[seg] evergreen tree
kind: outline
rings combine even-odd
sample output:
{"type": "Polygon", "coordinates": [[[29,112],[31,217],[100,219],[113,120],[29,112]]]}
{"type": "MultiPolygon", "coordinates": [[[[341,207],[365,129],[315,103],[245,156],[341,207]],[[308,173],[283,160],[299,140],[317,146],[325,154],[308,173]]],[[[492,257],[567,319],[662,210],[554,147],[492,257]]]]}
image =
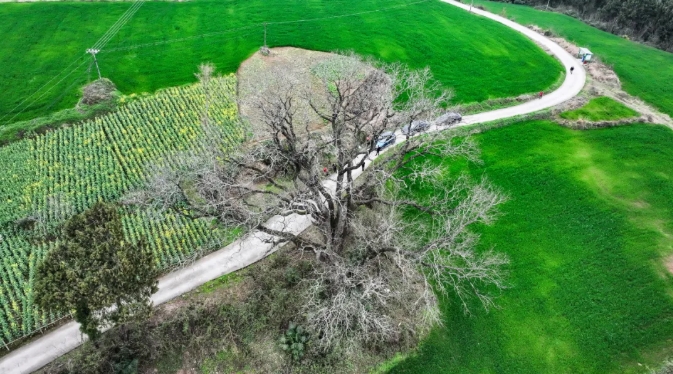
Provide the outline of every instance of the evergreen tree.
{"type": "Polygon", "coordinates": [[[36,302],[44,310],[52,310],[64,312],[75,310],[75,320],[81,324],[81,331],[94,340],[98,337],[102,328],[126,321],[133,318],[146,318],[151,311],[150,295],[157,290],[156,272],[152,255],[143,242],[135,244],[124,240],[121,218],[115,205],[97,202],[90,210],[73,217],[64,225],[62,235],[57,245],[38,266],[35,286],[36,302]]]}

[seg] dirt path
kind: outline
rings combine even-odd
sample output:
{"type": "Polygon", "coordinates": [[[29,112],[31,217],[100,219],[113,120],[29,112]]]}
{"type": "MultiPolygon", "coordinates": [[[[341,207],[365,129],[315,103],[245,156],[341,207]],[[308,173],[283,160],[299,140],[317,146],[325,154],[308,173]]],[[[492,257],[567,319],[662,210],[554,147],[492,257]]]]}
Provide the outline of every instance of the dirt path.
{"type": "MultiPolygon", "coordinates": [[[[158,305],[190,291],[209,281],[252,264],[272,253],[277,249],[271,242],[269,235],[259,232],[253,232],[222,249],[204,257],[188,267],[165,275],[159,281],[159,291],[152,296],[153,304],[158,305]]],[[[576,96],[583,89],[586,79],[586,73],[580,62],[558,44],[528,28],[504,18],[478,9],[472,9],[474,13],[503,24],[520,32],[534,41],[544,46],[560,60],[567,70],[574,65],[576,73],[567,75],[561,87],[540,99],[532,101],[516,106],[464,117],[463,121],[459,126],[464,126],[522,115],[553,107],[569,100],[576,96]]],[[[15,350],[0,359],[0,374],[31,373],[80,345],[84,341],[76,322],[70,322],[15,350]]],[[[287,217],[274,217],[266,223],[269,227],[294,233],[300,233],[311,225],[310,219],[305,216],[291,215],[287,217]]],[[[450,4],[468,10],[469,6],[450,0],[442,0],[450,4]]],[[[327,188],[333,188],[334,182],[328,178],[324,183],[327,188]]],[[[406,138],[398,131],[398,142],[403,142],[406,138]]],[[[373,153],[367,156],[369,161],[377,157],[373,153]]],[[[439,131],[445,129],[433,127],[429,131],[439,131]]],[[[362,171],[358,170],[354,177],[358,176],[362,171]]],[[[371,161],[366,162],[367,167],[371,161]]]]}

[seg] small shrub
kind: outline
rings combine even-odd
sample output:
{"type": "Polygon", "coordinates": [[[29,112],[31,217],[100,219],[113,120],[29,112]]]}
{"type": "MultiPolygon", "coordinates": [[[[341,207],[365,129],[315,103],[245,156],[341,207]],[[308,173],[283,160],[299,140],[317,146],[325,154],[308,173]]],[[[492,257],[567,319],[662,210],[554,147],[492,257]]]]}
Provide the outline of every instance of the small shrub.
{"type": "Polygon", "coordinates": [[[87,105],[94,105],[114,98],[114,95],[116,91],[116,88],[113,82],[106,78],[102,78],[91,83],[87,85],[83,88],[81,103],[87,105]]]}
{"type": "Polygon", "coordinates": [[[309,335],[302,326],[299,326],[291,322],[283,337],[282,335],[279,341],[281,349],[290,355],[294,361],[299,361],[303,356],[309,339],[309,335]]]}

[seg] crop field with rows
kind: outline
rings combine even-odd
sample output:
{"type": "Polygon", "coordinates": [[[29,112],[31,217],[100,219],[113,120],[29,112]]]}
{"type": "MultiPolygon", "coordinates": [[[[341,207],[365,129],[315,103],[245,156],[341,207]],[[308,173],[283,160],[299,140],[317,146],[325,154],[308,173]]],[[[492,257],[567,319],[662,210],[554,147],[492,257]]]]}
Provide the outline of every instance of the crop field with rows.
{"type": "MultiPolygon", "coordinates": [[[[61,316],[36,308],[33,303],[32,287],[36,265],[54,244],[38,243],[29,229],[18,227],[17,222],[29,216],[42,222],[58,222],[89,207],[97,201],[114,201],[143,182],[147,164],[167,163],[175,152],[197,150],[201,133],[200,119],[203,113],[205,95],[202,86],[196,85],[172,88],[130,102],[115,112],[78,125],[60,129],[35,138],[18,141],[0,149],[0,161],[5,167],[0,179],[0,343],[8,343],[56,320],[61,316]]],[[[127,209],[123,214],[124,231],[130,241],[144,238],[155,255],[157,265],[161,268],[170,268],[189,260],[196,251],[213,248],[231,239],[236,232],[220,228],[204,220],[190,220],[178,215],[127,209]]],[[[210,119],[219,126],[225,147],[234,147],[245,139],[245,130],[239,121],[235,97],[236,77],[230,75],[212,80],[210,91],[213,99],[209,111],[210,119]]]]}

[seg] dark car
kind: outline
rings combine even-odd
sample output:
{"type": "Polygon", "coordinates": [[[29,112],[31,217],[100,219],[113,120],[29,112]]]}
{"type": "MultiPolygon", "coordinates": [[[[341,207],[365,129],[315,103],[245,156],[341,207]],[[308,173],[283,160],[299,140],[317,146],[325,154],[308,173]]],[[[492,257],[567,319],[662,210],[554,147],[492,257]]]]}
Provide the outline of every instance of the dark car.
{"type": "Polygon", "coordinates": [[[459,123],[462,121],[462,117],[459,113],[453,112],[449,112],[439,117],[435,120],[435,124],[438,126],[450,125],[455,123],[459,123]]]}
{"type": "Polygon", "coordinates": [[[376,147],[378,149],[382,149],[396,142],[396,137],[394,133],[392,132],[384,132],[379,136],[377,140],[376,147]]]}
{"type": "Polygon", "coordinates": [[[420,121],[414,121],[409,125],[405,125],[401,130],[404,135],[411,136],[415,134],[427,131],[431,124],[426,121],[418,120],[420,121]]]}

